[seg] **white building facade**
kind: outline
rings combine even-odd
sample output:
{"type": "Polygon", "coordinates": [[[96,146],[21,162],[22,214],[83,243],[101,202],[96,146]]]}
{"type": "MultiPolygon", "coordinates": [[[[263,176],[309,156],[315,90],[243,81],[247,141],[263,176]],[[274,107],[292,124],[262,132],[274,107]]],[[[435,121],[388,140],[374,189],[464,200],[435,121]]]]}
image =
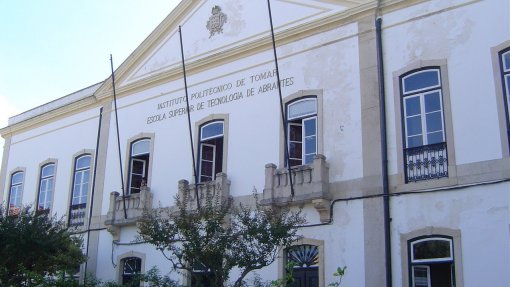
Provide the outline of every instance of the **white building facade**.
{"type": "MultiPolygon", "coordinates": [[[[137,223],[144,209],[172,206],[179,191],[193,187],[193,160],[201,185],[210,185],[233,197],[236,202],[249,202],[254,189],[259,192],[263,204],[280,204],[302,209],[307,221],[293,250],[309,250],[314,256],[298,273],[304,281],[300,286],[325,286],[334,281],[333,274],[338,266],[348,266],[342,286],[510,286],[510,105],[510,2],[502,0],[337,0],[271,0],[271,4],[285,123],[282,117],[267,2],[240,0],[188,0],[181,2],[115,72],[120,151],[118,145],[112,78],[9,119],[9,125],[0,130],[5,143],[0,175],[0,196],[13,213],[22,205],[35,205],[39,210],[63,216],[85,236],[85,251],[89,257],[85,268],[102,280],[128,281],[132,271],[145,271],[156,265],[163,273],[170,272],[170,263],[151,245],[137,243],[137,223]],[[188,115],[182,65],[179,25],[181,29],[190,111],[188,115]],[[295,195],[291,196],[284,153],[287,145],[295,195]],[[122,208],[122,184],[125,194],[127,219],[122,208]]],[[[257,272],[263,280],[274,280],[283,274],[289,250],[282,250],[277,262],[257,272]]],[[[174,271],[171,276],[186,286],[190,281],[174,271]]]]}

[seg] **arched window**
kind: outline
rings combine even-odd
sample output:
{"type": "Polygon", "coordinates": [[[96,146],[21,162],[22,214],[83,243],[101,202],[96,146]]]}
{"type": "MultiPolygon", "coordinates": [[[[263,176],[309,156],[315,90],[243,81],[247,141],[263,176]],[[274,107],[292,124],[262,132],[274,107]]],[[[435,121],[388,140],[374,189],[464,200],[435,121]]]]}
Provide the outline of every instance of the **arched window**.
{"type": "Polygon", "coordinates": [[[142,259],[137,257],[127,257],[122,260],[122,282],[120,283],[130,286],[134,287],[136,286],[140,286],[140,281],[134,281],[136,280],[135,275],[139,274],[141,273],[142,259]]]}
{"type": "Polygon", "coordinates": [[[405,176],[406,182],[424,180],[448,176],[448,161],[444,120],[441,76],[439,68],[429,68],[413,72],[401,77],[402,101],[404,144],[405,176]]]}
{"type": "Polygon", "coordinates": [[[413,239],[408,242],[410,274],[411,286],[416,287],[447,286],[455,287],[455,274],[453,242],[452,237],[432,236],[429,237],[413,239]]]}
{"type": "Polygon", "coordinates": [[[314,157],[317,153],[317,101],[316,97],[306,97],[287,104],[287,134],[289,158],[289,162],[290,166],[310,164],[313,162],[314,157]]]}
{"type": "Polygon", "coordinates": [[[144,138],[131,143],[130,152],[129,180],[128,187],[129,185],[129,193],[131,194],[140,192],[142,186],[147,186],[148,171],[150,155],[150,139],[144,138]]]}
{"type": "Polygon", "coordinates": [[[55,163],[50,163],[45,165],[41,167],[40,177],[38,198],[37,205],[37,210],[41,212],[48,213],[51,208],[53,196],[54,181],[55,173],[55,163]]]}
{"type": "Polygon", "coordinates": [[[24,172],[19,171],[12,174],[8,202],[8,215],[18,215],[22,206],[23,181],[24,177],[24,172]]]}
{"type": "Polygon", "coordinates": [[[205,182],[214,180],[217,173],[222,172],[223,166],[223,155],[224,133],[224,121],[213,121],[202,125],[200,128],[199,163],[199,182],[205,182]]]}
{"type": "Polygon", "coordinates": [[[86,154],[78,157],[75,160],[73,183],[69,220],[69,225],[76,226],[82,225],[84,224],[86,205],[89,187],[90,173],[91,159],[91,155],[86,154]]]}
{"type": "Polygon", "coordinates": [[[319,251],[318,246],[306,244],[300,245],[289,247],[286,254],[287,262],[290,262],[294,263],[293,271],[294,285],[292,286],[308,287],[312,287],[319,286],[319,251]]]}

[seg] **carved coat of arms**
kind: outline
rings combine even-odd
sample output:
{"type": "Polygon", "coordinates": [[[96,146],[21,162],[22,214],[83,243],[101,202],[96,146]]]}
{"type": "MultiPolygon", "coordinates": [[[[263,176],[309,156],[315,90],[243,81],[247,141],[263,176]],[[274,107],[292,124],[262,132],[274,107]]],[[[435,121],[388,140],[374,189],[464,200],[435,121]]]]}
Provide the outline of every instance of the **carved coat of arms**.
{"type": "Polygon", "coordinates": [[[227,16],[225,13],[221,12],[221,8],[217,5],[212,8],[212,15],[210,16],[206,26],[210,33],[210,38],[217,33],[219,33],[217,34],[223,33],[223,26],[227,21],[227,16]]]}

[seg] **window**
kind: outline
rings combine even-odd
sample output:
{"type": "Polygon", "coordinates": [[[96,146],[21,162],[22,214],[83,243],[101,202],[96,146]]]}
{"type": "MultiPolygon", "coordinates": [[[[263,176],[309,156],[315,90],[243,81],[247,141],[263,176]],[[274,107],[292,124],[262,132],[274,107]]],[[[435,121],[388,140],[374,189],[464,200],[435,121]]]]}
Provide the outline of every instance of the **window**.
{"type": "Polygon", "coordinates": [[[88,155],[82,155],[76,158],[75,162],[73,184],[71,200],[70,212],[69,219],[69,225],[74,226],[84,225],[86,205],[88,193],[89,185],[90,174],[91,156],[87,154],[88,155]]]}
{"type": "Polygon", "coordinates": [[[215,281],[216,277],[212,271],[202,264],[198,263],[193,269],[191,279],[191,287],[208,287],[215,286],[215,281]]]}
{"type": "Polygon", "coordinates": [[[122,260],[122,284],[135,287],[136,286],[140,286],[140,281],[135,281],[135,275],[141,273],[141,268],[142,262],[141,258],[135,257],[127,257],[122,260]]]}
{"type": "Polygon", "coordinates": [[[223,168],[223,156],[224,134],[224,121],[213,121],[202,125],[200,128],[199,163],[199,182],[205,182],[214,180],[217,173],[222,172],[223,168]]]}
{"type": "Polygon", "coordinates": [[[510,146],[510,48],[505,50],[500,53],[500,66],[502,74],[502,78],[504,94],[504,100],[506,119],[506,128],[510,146]]]}
{"type": "Polygon", "coordinates": [[[439,68],[428,68],[421,70],[412,72],[406,75],[401,78],[403,129],[405,177],[406,182],[425,180],[435,178],[448,177],[448,161],[444,119],[441,77],[439,68]]]}
{"type": "Polygon", "coordinates": [[[8,202],[8,215],[15,215],[19,214],[22,204],[23,182],[24,172],[19,171],[12,174],[8,202]]]}
{"type": "Polygon", "coordinates": [[[55,170],[55,163],[50,163],[42,166],[40,176],[39,191],[38,195],[37,208],[38,211],[48,213],[51,207],[53,195],[54,182],[55,170]]]}
{"type": "Polygon", "coordinates": [[[293,268],[293,275],[294,281],[291,286],[296,287],[312,287],[319,286],[319,251],[318,246],[306,244],[300,245],[291,247],[287,249],[287,261],[296,264],[293,268]]]}
{"type": "Polygon", "coordinates": [[[309,164],[313,162],[314,157],[317,153],[317,101],[316,97],[308,97],[288,103],[287,106],[287,133],[289,160],[290,166],[295,166],[309,164]]]}
{"type": "Polygon", "coordinates": [[[417,287],[455,286],[455,274],[453,242],[452,238],[440,236],[431,236],[433,237],[417,238],[408,242],[410,277],[410,286],[417,287]]]}
{"type": "Polygon", "coordinates": [[[147,184],[149,162],[150,148],[150,139],[144,138],[131,143],[130,155],[129,178],[129,194],[140,193],[141,187],[147,184]]]}

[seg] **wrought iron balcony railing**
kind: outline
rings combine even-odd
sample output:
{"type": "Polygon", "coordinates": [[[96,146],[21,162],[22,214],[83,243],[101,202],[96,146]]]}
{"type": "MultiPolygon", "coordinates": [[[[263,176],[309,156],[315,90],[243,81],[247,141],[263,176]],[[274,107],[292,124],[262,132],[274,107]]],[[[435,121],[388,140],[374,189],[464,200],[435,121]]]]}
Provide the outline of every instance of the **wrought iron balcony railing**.
{"type": "Polygon", "coordinates": [[[405,171],[405,179],[406,183],[439,178],[448,177],[448,159],[446,142],[440,143],[423,146],[404,149],[405,171]]]}
{"type": "Polygon", "coordinates": [[[79,204],[71,205],[69,213],[69,223],[68,221],[69,226],[80,226],[84,225],[85,221],[86,213],[86,203],[81,203],[83,204],[79,204]]]}

